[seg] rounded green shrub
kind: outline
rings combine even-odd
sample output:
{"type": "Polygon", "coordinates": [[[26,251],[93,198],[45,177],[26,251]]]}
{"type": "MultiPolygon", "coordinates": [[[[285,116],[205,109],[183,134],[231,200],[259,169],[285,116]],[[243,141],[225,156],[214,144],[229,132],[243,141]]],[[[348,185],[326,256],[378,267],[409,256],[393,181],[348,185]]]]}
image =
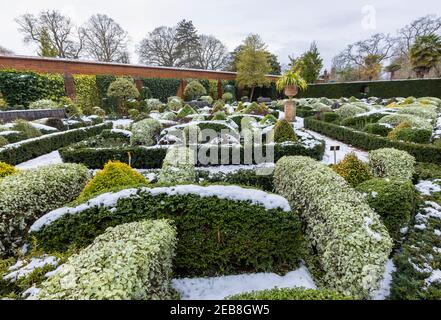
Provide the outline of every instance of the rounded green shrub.
{"type": "Polygon", "coordinates": [[[85,166],[76,164],[57,164],[19,172],[1,179],[0,184],[0,256],[12,254],[21,244],[27,228],[31,224],[43,214],[62,206],[76,198],[84,187],[89,177],[88,169],[85,166]]]}
{"type": "Polygon", "coordinates": [[[400,230],[407,225],[414,213],[416,208],[416,194],[415,189],[411,181],[406,181],[400,180],[376,178],[364,182],[357,186],[357,190],[365,194],[369,204],[380,216],[390,235],[397,244],[400,240],[401,236],[400,230]]]}
{"type": "Polygon", "coordinates": [[[353,298],[341,295],[335,292],[329,290],[323,289],[319,289],[289,288],[277,288],[269,290],[255,291],[247,293],[240,294],[227,297],[228,300],[353,300],[353,298]]]}
{"type": "Polygon", "coordinates": [[[374,150],[369,152],[369,168],[371,173],[374,177],[407,180],[411,180],[413,175],[415,171],[414,164],[415,166],[415,158],[409,154],[405,151],[395,149],[391,148],[385,148],[374,150]]]}
{"type": "Polygon", "coordinates": [[[195,80],[194,80],[190,82],[189,82],[185,88],[184,91],[184,95],[187,100],[196,100],[203,96],[207,94],[207,92],[205,88],[199,81],[195,80]]]}
{"type": "Polygon", "coordinates": [[[274,115],[270,114],[264,116],[259,122],[260,125],[265,126],[263,125],[268,126],[276,124],[278,120],[274,115]]]}
{"type": "Polygon", "coordinates": [[[411,142],[415,143],[424,144],[430,143],[430,142],[432,135],[432,131],[430,130],[419,129],[407,128],[403,128],[403,129],[396,133],[396,139],[399,140],[407,142],[411,142]]]}
{"type": "Polygon", "coordinates": [[[290,124],[287,120],[283,119],[278,121],[277,122],[274,127],[274,142],[279,143],[287,142],[292,141],[297,141],[297,137],[295,133],[294,129],[291,123],[290,124]]]}
{"type": "Polygon", "coordinates": [[[358,114],[364,113],[366,111],[365,110],[361,108],[354,105],[349,104],[345,104],[335,111],[338,116],[343,119],[351,117],[353,117],[358,114]]]}
{"type": "Polygon", "coordinates": [[[49,118],[45,121],[45,125],[53,127],[61,131],[65,130],[65,126],[62,120],[58,118],[49,118]]]}
{"type": "Polygon", "coordinates": [[[126,107],[129,100],[138,98],[140,94],[133,81],[126,78],[119,78],[111,83],[108,89],[107,93],[108,97],[115,99],[117,101],[119,112],[123,114],[127,112],[126,107]]]}
{"type": "Polygon", "coordinates": [[[200,99],[201,101],[205,101],[210,105],[212,105],[214,101],[214,99],[210,96],[201,96],[200,99]]]}
{"type": "Polygon", "coordinates": [[[132,133],[131,139],[130,141],[132,146],[140,145],[151,146],[156,144],[156,137],[162,129],[162,124],[158,121],[154,119],[148,118],[150,119],[145,119],[140,121],[133,124],[131,129],[132,133]]]}
{"type": "Polygon", "coordinates": [[[167,107],[168,110],[173,111],[179,111],[183,106],[183,102],[181,98],[176,96],[173,96],[168,98],[167,107]]]}
{"type": "Polygon", "coordinates": [[[320,120],[327,122],[334,122],[339,119],[339,117],[337,113],[333,112],[322,112],[324,113],[320,113],[319,116],[320,120]]]}
{"type": "Polygon", "coordinates": [[[359,160],[355,153],[348,153],[344,158],[344,159],[335,165],[332,166],[332,169],[341,176],[353,187],[355,187],[361,183],[365,181],[370,179],[370,175],[368,165],[363,162],[364,161],[359,160]]]}
{"type": "Polygon", "coordinates": [[[195,152],[191,149],[186,147],[171,147],[167,152],[165,159],[164,159],[162,168],[158,176],[158,182],[167,184],[171,183],[175,183],[196,182],[196,173],[195,168],[196,160],[196,156],[195,152]]]}
{"type": "Polygon", "coordinates": [[[226,116],[225,112],[221,111],[219,111],[215,113],[212,119],[213,120],[225,120],[223,121],[227,120],[227,116],[226,116]]]}
{"type": "Polygon", "coordinates": [[[109,191],[115,188],[126,187],[136,187],[140,185],[148,184],[148,181],[139,173],[128,165],[119,161],[109,161],[102,170],[98,171],[91,181],[90,180],[76,201],[81,202],[99,194],[109,191]]]}
{"type": "Polygon", "coordinates": [[[413,128],[423,129],[428,130],[432,130],[432,126],[429,120],[418,117],[413,115],[407,114],[395,114],[391,115],[388,115],[380,119],[378,122],[383,124],[390,125],[394,127],[398,126],[400,123],[405,122],[407,123],[413,128]]]}
{"type": "Polygon", "coordinates": [[[371,123],[364,126],[363,131],[368,133],[373,134],[379,135],[385,137],[394,129],[378,123],[371,123]]]}
{"type": "Polygon", "coordinates": [[[222,96],[222,101],[223,99],[226,103],[230,103],[233,102],[234,97],[232,93],[228,92],[224,93],[222,96]]]}

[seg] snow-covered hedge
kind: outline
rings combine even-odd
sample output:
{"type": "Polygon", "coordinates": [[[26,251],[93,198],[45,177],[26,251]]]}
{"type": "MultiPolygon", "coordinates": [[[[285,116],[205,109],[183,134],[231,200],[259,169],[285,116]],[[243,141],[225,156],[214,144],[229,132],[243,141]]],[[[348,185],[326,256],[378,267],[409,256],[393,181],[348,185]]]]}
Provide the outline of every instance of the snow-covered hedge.
{"type": "Polygon", "coordinates": [[[27,171],[22,171],[1,180],[0,185],[0,256],[11,254],[21,243],[27,227],[41,216],[47,212],[66,204],[77,197],[86,184],[89,177],[87,168],[81,165],[73,164],[58,164],[27,171]]]}
{"type": "Polygon", "coordinates": [[[323,277],[319,280],[329,289],[334,290],[342,294],[358,297],[367,297],[370,290],[376,288],[384,271],[384,266],[392,247],[392,241],[385,227],[381,222],[379,217],[369,206],[362,197],[347,184],[345,180],[325,165],[306,157],[285,157],[277,162],[274,177],[276,191],[288,199],[293,210],[299,212],[306,225],[306,231],[312,247],[317,253],[318,264],[323,271],[323,277]]]}
{"type": "Polygon", "coordinates": [[[407,180],[411,180],[413,175],[415,171],[414,167],[415,165],[415,158],[407,153],[407,152],[391,148],[384,148],[375,150],[369,152],[369,167],[371,172],[375,177],[384,178],[389,178],[407,180]]]}
{"type": "Polygon", "coordinates": [[[105,129],[110,129],[113,123],[109,122],[92,126],[49,134],[27,140],[23,140],[13,144],[10,144],[0,149],[0,161],[2,161],[13,165],[21,163],[42,155],[46,154],[58,149],[83,140],[98,134],[105,129]]]}
{"type": "Polygon", "coordinates": [[[175,222],[178,232],[177,256],[175,260],[175,271],[181,275],[211,275],[252,270],[260,271],[283,270],[297,267],[303,253],[303,240],[297,215],[291,212],[288,202],[285,198],[259,190],[230,186],[215,185],[211,186],[180,185],[172,187],[129,189],[114,193],[103,194],[75,208],[60,208],[45,215],[30,228],[31,236],[35,236],[40,248],[47,252],[67,250],[70,245],[74,244],[79,247],[83,247],[91,243],[95,237],[103,233],[106,228],[120,224],[147,219],[169,219],[175,222]]]}
{"type": "Polygon", "coordinates": [[[158,181],[161,183],[181,183],[185,182],[189,183],[196,182],[196,173],[195,169],[196,157],[194,150],[186,147],[180,147],[171,147],[168,151],[166,156],[164,160],[162,168],[158,177],[158,181]]]}
{"type": "Polygon", "coordinates": [[[172,298],[171,287],[172,263],[176,242],[176,230],[166,221],[151,221],[147,220],[122,225],[109,229],[103,234],[96,238],[93,243],[78,254],[71,256],[66,263],[59,267],[53,276],[43,283],[36,299],[47,300],[156,300],[172,298]]]}
{"type": "Polygon", "coordinates": [[[401,122],[406,122],[413,128],[431,130],[433,129],[432,125],[429,120],[410,114],[395,114],[391,115],[388,115],[382,118],[377,122],[381,124],[386,124],[394,127],[398,126],[401,122]]]}
{"type": "Polygon", "coordinates": [[[339,117],[340,117],[343,119],[351,117],[353,117],[358,114],[364,113],[365,111],[364,109],[354,105],[349,104],[345,104],[335,111],[339,117]]]}

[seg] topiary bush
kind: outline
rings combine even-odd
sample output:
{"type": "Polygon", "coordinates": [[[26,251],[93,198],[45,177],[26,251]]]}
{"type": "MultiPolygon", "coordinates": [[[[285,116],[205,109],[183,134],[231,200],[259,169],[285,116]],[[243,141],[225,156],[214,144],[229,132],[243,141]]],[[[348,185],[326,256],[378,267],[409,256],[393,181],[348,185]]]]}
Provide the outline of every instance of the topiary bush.
{"type": "Polygon", "coordinates": [[[88,115],[92,114],[92,109],[95,107],[101,107],[101,102],[100,95],[97,84],[97,76],[93,75],[74,75],[73,77],[75,85],[75,99],[82,112],[88,115]]]}
{"type": "Polygon", "coordinates": [[[350,117],[354,117],[355,115],[360,114],[365,112],[365,110],[361,108],[354,105],[349,104],[345,104],[335,111],[335,112],[340,118],[345,119],[350,117]]]}
{"type": "Polygon", "coordinates": [[[81,202],[117,187],[134,187],[148,184],[148,181],[141,174],[134,170],[128,165],[119,161],[110,161],[104,166],[103,170],[98,171],[91,181],[90,180],[76,201],[81,202]]]}
{"type": "Polygon", "coordinates": [[[300,223],[296,214],[290,210],[288,203],[283,197],[254,189],[247,189],[236,186],[215,185],[211,186],[185,185],[167,187],[147,188],[123,190],[111,195],[103,195],[75,208],[61,208],[43,217],[32,226],[30,236],[35,238],[40,248],[46,252],[66,250],[73,245],[79,248],[89,245],[97,235],[102,234],[106,228],[129,222],[151,219],[168,219],[173,220],[178,232],[177,254],[174,263],[175,275],[182,276],[230,274],[252,270],[256,272],[263,271],[290,270],[298,266],[304,250],[300,223]]]}
{"type": "Polygon", "coordinates": [[[379,217],[359,194],[347,184],[345,180],[325,165],[306,157],[284,157],[277,162],[274,177],[274,182],[276,191],[287,198],[293,210],[299,213],[306,227],[306,233],[310,241],[311,251],[317,253],[307,262],[315,274],[317,281],[326,288],[345,295],[356,297],[368,297],[371,290],[377,288],[384,271],[384,267],[392,248],[392,241],[379,217]]]}
{"type": "Polygon", "coordinates": [[[158,176],[158,181],[161,183],[173,183],[196,182],[196,170],[195,172],[196,156],[194,150],[186,147],[171,147],[167,152],[166,156],[163,162],[162,168],[158,176]]]}
{"type": "Polygon", "coordinates": [[[234,97],[232,93],[228,92],[227,92],[222,95],[222,100],[223,100],[227,103],[232,103],[234,99],[234,97]]]}
{"type": "Polygon", "coordinates": [[[289,141],[297,141],[297,137],[294,130],[293,126],[287,120],[283,119],[284,120],[278,120],[274,127],[274,142],[279,143],[281,143],[289,141]]]}
{"type": "Polygon", "coordinates": [[[185,88],[184,91],[184,95],[187,100],[196,100],[203,96],[207,94],[207,92],[203,85],[198,81],[196,80],[192,80],[194,81],[189,82],[185,88]]]}
{"type": "Polygon", "coordinates": [[[213,115],[213,116],[212,120],[215,121],[226,121],[227,119],[226,113],[223,111],[219,111],[217,112],[213,115]]]}
{"type": "Polygon", "coordinates": [[[411,181],[405,181],[401,180],[376,178],[364,182],[357,186],[357,190],[365,194],[369,204],[380,216],[390,235],[394,240],[397,245],[402,237],[400,230],[408,224],[416,209],[416,194],[415,189],[411,181]]]}
{"type": "Polygon", "coordinates": [[[37,299],[46,300],[157,300],[170,299],[174,296],[171,288],[172,266],[176,243],[176,230],[166,221],[153,221],[147,220],[122,225],[107,229],[105,233],[97,237],[90,246],[84,249],[78,254],[72,256],[60,267],[56,273],[41,285],[41,291],[37,294],[37,299]],[[96,272],[99,265],[100,272],[96,272]]]}
{"type": "Polygon", "coordinates": [[[407,153],[407,152],[391,148],[385,148],[374,150],[369,152],[369,168],[373,176],[381,178],[386,178],[406,180],[411,180],[413,175],[415,171],[414,167],[415,163],[415,158],[407,153]]]}
{"type": "Polygon", "coordinates": [[[225,299],[230,300],[296,300],[354,300],[354,298],[344,296],[335,292],[324,289],[315,289],[293,288],[275,288],[268,290],[256,291],[230,296],[225,299]]]}
{"type": "Polygon", "coordinates": [[[0,162],[0,181],[3,177],[4,178],[7,176],[17,173],[18,171],[15,167],[3,162],[0,162]]]}
{"type": "Polygon", "coordinates": [[[190,105],[186,104],[182,109],[180,109],[176,117],[178,119],[182,119],[189,115],[196,114],[197,114],[197,111],[193,109],[190,105]]]}
{"type": "Polygon", "coordinates": [[[243,114],[247,114],[258,115],[264,116],[269,113],[269,110],[265,103],[258,104],[255,102],[252,103],[244,109],[242,111],[243,114]]]}
{"type": "Polygon", "coordinates": [[[59,130],[60,131],[62,131],[66,129],[64,124],[62,120],[58,118],[49,118],[45,121],[45,125],[53,127],[59,130]]]}
{"type": "Polygon", "coordinates": [[[147,99],[146,102],[146,110],[144,110],[142,111],[150,112],[154,110],[160,111],[163,106],[163,104],[159,99],[155,99],[153,98],[151,99],[147,99]]]}
{"type": "Polygon", "coordinates": [[[377,123],[389,125],[393,127],[397,127],[400,123],[405,122],[407,123],[413,128],[423,129],[428,130],[432,130],[432,126],[430,122],[426,119],[421,118],[413,115],[407,114],[394,114],[392,115],[388,115],[382,118],[377,123]]]}
{"type": "Polygon", "coordinates": [[[181,98],[174,96],[168,98],[167,107],[168,110],[171,111],[179,111],[183,106],[183,102],[181,98]]]}
{"type": "Polygon", "coordinates": [[[324,112],[317,114],[319,115],[319,119],[326,122],[334,122],[338,120],[339,119],[339,115],[337,113],[333,112],[324,112]]]}
{"type": "Polygon", "coordinates": [[[200,99],[201,101],[205,101],[210,105],[212,105],[214,101],[214,99],[210,96],[201,96],[200,99]]]}
{"type": "Polygon", "coordinates": [[[265,116],[259,121],[259,124],[263,126],[268,126],[276,124],[278,120],[274,115],[270,114],[269,114],[265,116]]]}
{"type": "Polygon", "coordinates": [[[119,78],[111,83],[108,89],[107,93],[108,97],[116,99],[118,104],[118,111],[122,114],[126,114],[127,110],[126,106],[129,99],[135,99],[139,97],[139,92],[136,87],[133,81],[126,78],[119,78]]]}
{"type": "Polygon", "coordinates": [[[417,129],[409,128],[403,128],[397,132],[396,135],[396,140],[401,140],[401,141],[417,143],[422,144],[429,144],[432,137],[432,130],[417,129]]]}
{"type": "Polygon", "coordinates": [[[344,159],[335,165],[332,166],[332,169],[346,180],[350,186],[355,187],[361,183],[365,181],[370,179],[370,175],[368,165],[363,162],[364,161],[359,160],[355,153],[348,153],[344,158],[344,159]]]}
{"type": "Polygon", "coordinates": [[[397,138],[397,134],[402,130],[406,128],[411,128],[411,125],[407,122],[402,122],[391,131],[389,133],[387,136],[388,138],[392,140],[396,140],[397,138]]]}
{"type": "Polygon", "coordinates": [[[130,141],[132,146],[140,145],[151,146],[156,144],[156,136],[161,132],[162,128],[162,124],[158,121],[154,119],[145,119],[140,121],[133,124],[131,130],[133,134],[130,141]]]}
{"type": "Polygon", "coordinates": [[[42,168],[19,172],[13,175],[3,178],[0,182],[0,256],[11,255],[18,248],[22,241],[25,232],[29,225],[45,213],[63,205],[76,198],[84,187],[89,177],[87,168],[82,165],[72,164],[59,164],[42,167],[42,168]]]}
{"type": "Polygon", "coordinates": [[[379,135],[385,137],[391,132],[392,128],[389,127],[378,123],[371,123],[364,126],[363,131],[368,133],[373,134],[379,135]]]}

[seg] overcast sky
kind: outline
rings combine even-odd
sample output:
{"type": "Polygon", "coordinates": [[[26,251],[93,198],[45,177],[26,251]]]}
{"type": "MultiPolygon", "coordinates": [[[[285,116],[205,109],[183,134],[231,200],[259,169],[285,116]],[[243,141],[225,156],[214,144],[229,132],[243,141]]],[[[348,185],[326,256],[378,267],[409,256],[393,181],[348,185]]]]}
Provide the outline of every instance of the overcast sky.
{"type": "Polygon", "coordinates": [[[78,24],[83,24],[92,14],[99,13],[107,14],[119,23],[130,34],[131,40],[130,46],[132,62],[138,62],[138,58],[134,52],[136,44],[149,32],[161,25],[173,26],[181,19],[192,20],[200,33],[214,35],[226,44],[231,51],[250,33],[258,33],[268,45],[269,50],[277,54],[282,63],[288,63],[288,55],[296,56],[307,50],[311,42],[316,40],[327,69],[330,65],[332,58],[348,44],[366,38],[375,33],[380,32],[393,34],[398,29],[414,19],[429,14],[441,15],[441,0],[429,0],[408,1],[400,0],[373,0],[367,1],[353,0],[219,0],[52,0],[0,0],[0,44],[18,54],[35,55],[35,47],[24,45],[21,36],[13,19],[24,13],[36,13],[45,9],[57,9],[68,15],[78,24]],[[375,8],[375,17],[371,14],[375,8]]]}

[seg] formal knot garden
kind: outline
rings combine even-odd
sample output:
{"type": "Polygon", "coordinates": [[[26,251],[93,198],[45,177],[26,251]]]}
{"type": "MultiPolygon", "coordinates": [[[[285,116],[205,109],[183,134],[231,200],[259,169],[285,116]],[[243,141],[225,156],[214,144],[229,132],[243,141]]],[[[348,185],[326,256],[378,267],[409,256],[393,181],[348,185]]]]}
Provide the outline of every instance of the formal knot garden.
{"type": "Polygon", "coordinates": [[[287,299],[301,300],[356,299],[441,299],[441,99],[432,97],[378,98],[294,98],[295,118],[286,120],[286,100],[274,98],[250,102],[247,96],[238,97],[233,83],[225,82],[221,99],[209,81],[188,81],[183,98],[176,96],[177,83],[173,80],[145,79],[141,90],[136,88],[133,79],[107,76],[75,76],[76,99],[66,97],[59,76],[8,71],[0,76],[3,109],[46,110],[65,109],[66,118],[45,118],[29,121],[22,119],[0,123],[0,297],[4,299],[121,299],[132,300],[197,299],[287,299]],[[38,78],[38,85],[25,83],[38,78]]]}

